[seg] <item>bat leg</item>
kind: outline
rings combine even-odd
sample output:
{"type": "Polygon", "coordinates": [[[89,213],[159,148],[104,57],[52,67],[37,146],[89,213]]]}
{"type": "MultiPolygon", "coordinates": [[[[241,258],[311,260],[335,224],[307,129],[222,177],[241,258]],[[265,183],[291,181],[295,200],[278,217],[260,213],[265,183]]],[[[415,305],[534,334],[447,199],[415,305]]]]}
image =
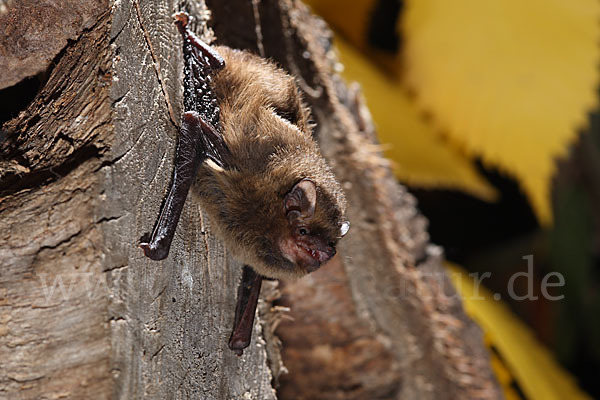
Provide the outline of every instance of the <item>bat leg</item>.
{"type": "Polygon", "coordinates": [[[243,349],[249,346],[251,339],[255,313],[262,283],[263,277],[259,275],[250,267],[245,265],[243,269],[242,280],[238,289],[238,295],[235,316],[234,327],[228,344],[230,349],[234,351],[240,357],[243,353],[243,349]]]}
{"type": "Polygon", "coordinates": [[[146,256],[154,260],[162,260],[168,256],[169,250],[186,198],[197,171],[206,156],[202,144],[204,123],[196,113],[186,112],[183,117],[176,153],[175,168],[171,187],[149,242],[143,242],[139,245],[143,250],[146,256]]]}

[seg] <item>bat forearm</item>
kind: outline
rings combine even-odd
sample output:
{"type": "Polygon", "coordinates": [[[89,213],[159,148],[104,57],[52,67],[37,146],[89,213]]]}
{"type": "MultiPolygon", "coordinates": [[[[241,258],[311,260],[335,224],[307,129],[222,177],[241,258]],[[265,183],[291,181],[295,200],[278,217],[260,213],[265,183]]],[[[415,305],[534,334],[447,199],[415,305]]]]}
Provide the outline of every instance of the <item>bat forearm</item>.
{"type": "Polygon", "coordinates": [[[199,166],[204,159],[201,152],[201,122],[195,113],[186,113],[183,118],[181,131],[178,142],[176,153],[175,168],[172,185],[156,225],[149,242],[139,244],[146,256],[154,260],[162,260],[168,256],[169,250],[186,198],[199,166]]]}

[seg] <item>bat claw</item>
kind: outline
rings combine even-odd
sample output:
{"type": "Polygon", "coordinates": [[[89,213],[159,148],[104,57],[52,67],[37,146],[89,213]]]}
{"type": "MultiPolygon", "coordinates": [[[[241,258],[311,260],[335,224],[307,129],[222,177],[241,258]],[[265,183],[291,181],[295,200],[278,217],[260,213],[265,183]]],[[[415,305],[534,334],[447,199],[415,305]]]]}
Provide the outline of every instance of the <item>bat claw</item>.
{"type": "Polygon", "coordinates": [[[239,357],[241,357],[243,354],[243,349],[232,348],[231,345],[229,346],[232,351],[239,357]]]}
{"type": "Polygon", "coordinates": [[[156,261],[165,259],[168,255],[168,249],[166,252],[163,248],[157,247],[149,243],[140,243],[139,246],[144,252],[144,255],[149,258],[156,261]]]}
{"type": "Polygon", "coordinates": [[[189,17],[187,13],[183,12],[180,12],[173,14],[173,18],[178,22],[181,23],[184,28],[188,25],[189,17]]]}
{"type": "Polygon", "coordinates": [[[248,347],[250,343],[249,338],[246,339],[237,337],[236,338],[234,333],[229,341],[228,345],[231,350],[238,356],[242,356],[243,354],[243,350],[248,347]]]}

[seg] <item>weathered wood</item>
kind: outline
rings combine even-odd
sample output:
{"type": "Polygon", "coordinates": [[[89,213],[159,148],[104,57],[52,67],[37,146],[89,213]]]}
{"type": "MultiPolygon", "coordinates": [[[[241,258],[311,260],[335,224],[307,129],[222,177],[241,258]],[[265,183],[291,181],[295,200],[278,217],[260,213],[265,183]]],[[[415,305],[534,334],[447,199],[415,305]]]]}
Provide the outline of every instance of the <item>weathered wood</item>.
{"type": "MultiPolygon", "coordinates": [[[[106,218],[118,218],[106,224],[103,233],[107,250],[105,266],[113,271],[111,278],[112,357],[111,364],[116,373],[117,393],[119,398],[204,398],[225,399],[246,397],[263,399],[276,398],[270,383],[271,378],[260,333],[255,331],[255,341],[240,359],[226,347],[233,321],[237,286],[241,273],[241,266],[230,259],[222,245],[210,232],[210,225],[197,204],[186,203],[169,257],[161,262],[150,261],[135,245],[142,234],[151,231],[171,178],[175,143],[182,102],[182,60],[180,39],[171,15],[178,10],[175,1],[132,3],[118,2],[114,13],[111,37],[118,58],[114,65],[115,80],[110,88],[114,106],[115,139],[109,165],[101,170],[106,183],[105,201],[102,208],[106,218]]],[[[200,20],[200,33],[206,20],[200,20]]]]}
{"type": "Polygon", "coordinates": [[[19,0],[17,4],[0,2],[0,72],[0,89],[16,84],[22,79],[44,71],[49,67],[53,59],[67,44],[67,40],[73,40],[80,34],[83,29],[90,29],[96,22],[101,13],[107,10],[107,1],[85,0],[65,0],[59,3],[49,0],[19,0]]]}
{"type": "MultiPolygon", "coordinates": [[[[210,225],[197,205],[187,204],[168,260],[157,263],[144,258],[137,244],[140,237],[151,230],[171,177],[172,161],[181,107],[181,43],[171,16],[177,9],[175,2],[159,1],[140,4],[122,1],[105,8],[103,17],[64,49],[41,92],[24,112],[3,126],[0,215],[0,313],[2,325],[0,332],[0,398],[68,397],[73,398],[195,398],[218,399],[244,398],[265,399],[275,398],[259,323],[252,346],[239,358],[227,348],[241,266],[231,260],[220,242],[210,233],[210,225]],[[63,280],[67,293],[50,287],[63,280]]],[[[201,2],[195,5],[197,15],[205,9],[201,2]]]]}
{"type": "Polygon", "coordinates": [[[81,35],[77,44],[66,49],[45,86],[36,99],[19,117],[3,127],[9,129],[9,136],[0,145],[3,157],[0,190],[0,361],[0,398],[39,398],[58,396],[77,398],[107,398],[111,394],[109,317],[107,312],[109,300],[102,257],[102,222],[94,207],[101,195],[101,185],[97,171],[101,164],[101,156],[112,133],[110,126],[111,114],[108,89],[111,56],[107,44],[107,17],[97,21],[98,28],[81,35]],[[5,161],[15,167],[7,170],[5,161]]]}
{"type": "MultiPolygon", "coordinates": [[[[213,0],[184,2],[183,9],[196,17],[196,31],[208,40],[215,33],[219,43],[263,53],[297,76],[318,124],[317,134],[321,147],[347,191],[352,229],[339,248],[339,256],[321,271],[283,287],[283,302],[290,305],[295,321],[286,323],[274,284],[266,281],[252,344],[239,359],[227,347],[241,269],[211,232],[211,224],[197,204],[186,203],[169,257],[160,263],[144,258],[137,244],[142,235],[151,231],[169,184],[182,102],[180,40],[171,16],[180,7],[174,0],[100,2],[103,11],[83,10],[78,15],[96,15],[66,35],[73,41],[59,46],[48,79],[34,101],[15,118],[2,126],[0,137],[0,398],[129,398],[275,399],[271,379],[284,370],[274,329],[281,322],[284,358],[290,373],[282,378],[280,398],[500,398],[477,327],[467,319],[440,266],[441,252],[428,243],[425,220],[416,211],[414,199],[397,184],[377,148],[370,119],[359,98],[334,76],[329,30],[296,0],[213,0]]],[[[19,8],[18,1],[0,5],[19,8]]],[[[39,37],[53,36],[51,28],[39,37]]]]}

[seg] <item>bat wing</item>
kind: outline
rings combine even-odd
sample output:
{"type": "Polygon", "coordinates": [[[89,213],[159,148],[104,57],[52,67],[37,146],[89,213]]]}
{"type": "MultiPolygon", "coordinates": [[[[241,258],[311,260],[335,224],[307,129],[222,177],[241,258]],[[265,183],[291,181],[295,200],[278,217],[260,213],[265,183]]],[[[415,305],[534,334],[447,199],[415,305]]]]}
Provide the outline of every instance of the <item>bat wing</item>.
{"type": "Polygon", "coordinates": [[[202,41],[189,29],[188,24],[189,16],[184,13],[177,13],[175,17],[177,26],[183,38],[184,70],[184,104],[185,112],[182,124],[182,129],[200,136],[198,140],[199,147],[199,156],[209,158],[222,168],[228,168],[229,150],[222,136],[220,129],[220,112],[217,100],[211,86],[211,75],[223,68],[225,64],[224,60],[213,48],[202,41]]]}
{"type": "Polygon", "coordinates": [[[220,131],[220,117],[218,103],[211,87],[211,74],[223,68],[225,64],[223,59],[216,51],[196,37],[188,27],[188,14],[178,12],[175,16],[177,26],[183,37],[184,63],[184,113],[177,145],[174,174],[171,187],[151,236],[147,240],[143,238],[140,245],[146,256],[154,260],[161,260],[168,256],[171,244],[188,192],[200,165],[208,158],[221,168],[228,168],[229,150],[220,131]]]}

